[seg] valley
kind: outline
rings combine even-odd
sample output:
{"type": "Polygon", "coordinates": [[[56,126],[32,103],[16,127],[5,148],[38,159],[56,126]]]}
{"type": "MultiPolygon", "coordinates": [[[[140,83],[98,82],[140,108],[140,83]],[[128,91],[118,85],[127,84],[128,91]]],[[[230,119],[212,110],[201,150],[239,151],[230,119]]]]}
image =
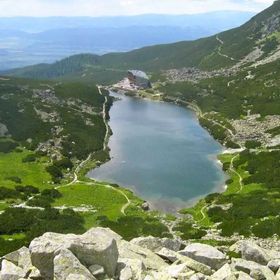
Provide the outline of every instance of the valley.
{"type": "Polygon", "coordinates": [[[0,212],[0,255],[29,243],[35,237],[47,231],[82,233],[93,226],[109,227],[128,240],[140,236],[174,237],[186,242],[192,240],[219,246],[230,245],[241,239],[256,240],[271,249],[280,235],[280,126],[279,59],[280,1],[276,1],[273,5],[240,27],[212,36],[194,41],[147,47],[129,52],[98,55],[85,54],[72,56],[52,64],[41,64],[4,72],[0,82],[0,134],[0,166],[6,166],[0,169],[0,212]],[[153,88],[129,92],[128,95],[172,103],[194,110],[200,123],[226,150],[218,156],[223,170],[228,177],[225,191],[210,194],[200,200],[191,208],[182,207],[178,216],[147,210],[144,201],[128,190],[115,184],[91,180],[86,176],[89,171],[105,163],[110,165],[109,137],[114,131],[108,126],[113,99],[107,92],[127,75],[128,69],[141,69],[149,75],[153,88]]]}

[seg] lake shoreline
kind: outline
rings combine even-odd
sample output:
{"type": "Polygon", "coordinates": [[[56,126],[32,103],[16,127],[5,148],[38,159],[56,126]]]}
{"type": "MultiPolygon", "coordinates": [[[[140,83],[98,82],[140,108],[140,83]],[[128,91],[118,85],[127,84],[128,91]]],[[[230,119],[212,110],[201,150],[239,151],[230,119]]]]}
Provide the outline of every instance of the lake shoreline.
{"type": "MultiPolygon", "coordinates": [[[[225,181],[223,178],[222,182],[218,182],[213,189],[205,194],[192,198],[188,200],[182,200],[175,205],[181,205],[177,207],[172,207],[173,202],[167,201],[161,198],[156,199],[150,198],[152,199],[147,199],[150,205],[151,210],[158,210],[162,212],[175,214],[176,213],[183,208],[189,207],[193,207],[200,199],[202,199],[209,194],[216,192],[223,193],[226,189],[225,181]],[[171,207],[163,206],[171,203],[171,207]],[[167,209],[174,208],[171,210],[165,211],[167,207],[167,209]]],[[[174,102],[168,102],[164,100],[159,100],[151,99],[147,97],[144,98],[140,96],[122,93],[121,95],[143,100],[144,99],[147,101],[152,102],[150,101],[156,102],[179,105],[178,107],[184,108],[186,106],[183,106],[174,102]]],[[[140,194],[133,186],[121,183],[116,181],[117,180],[112,180],[111,183],[117,183],[123,186],[128,189],[132,190],[134,194],[143,200],[143,195],[140,194]]],[[[221,153],[217,154],[209,154],[208,156],[213,163],[220,168],[221,164],[218,163],[218,157],[221,153]]],[[[199,120],[199,116],[197,111],[193,108],[188,107],[189,110],[194,113],[196,120],[199,120]]],[[[101,179],[91,176],[88,172],[87,176],[94,180],[99,180],[101,179]]],[[[224,148],[220,143],[213,138],[211,134],[210,135],[220,146],[224,148]]],[[[106,88],[106,90],[114,92],[111,88],[106,88]]],[[[108,161],[104,162],[106,163],[102,163],[102,165],[108,163],[108,161]]],[[[119,101],[118,97],[114,102],[119,101]]],[[[109,142],[107,147],[110,149],[109,142]]],[[[109,162],[113,157],[110,156],[109,162]]],[[[99,166],[92,170],[100,168],[99,166]]],[[[204,128],[199,124],[200,127],[204,128]]],[[[224,176],[226,174],[223,172],[224,176]]]]}

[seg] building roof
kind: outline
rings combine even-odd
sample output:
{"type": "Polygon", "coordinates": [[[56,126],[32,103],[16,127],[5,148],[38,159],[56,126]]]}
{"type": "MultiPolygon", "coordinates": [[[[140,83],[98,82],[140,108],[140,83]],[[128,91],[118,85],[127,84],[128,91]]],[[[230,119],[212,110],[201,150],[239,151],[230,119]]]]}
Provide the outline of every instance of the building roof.
{"type": "Polygon", "coordinates": [[[137,77],[143,78],[148,80],[149,78],[145,72],[138,70],[129,70],[128,72],[132,74],[137,77]]]}

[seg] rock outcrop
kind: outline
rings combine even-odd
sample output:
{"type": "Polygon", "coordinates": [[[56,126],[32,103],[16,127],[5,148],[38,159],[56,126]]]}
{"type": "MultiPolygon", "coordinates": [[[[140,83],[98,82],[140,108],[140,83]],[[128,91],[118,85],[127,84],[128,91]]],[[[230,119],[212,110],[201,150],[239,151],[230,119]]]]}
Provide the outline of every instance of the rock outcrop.
{"type": "Polygon", "coordinates": [[[280,280],[280,252],[276,251],[271,252],[267,249],[263,248],[251,241],[239,241],[231,247],[216,248],[212,246],[200,243],[190,243],[186,246],[177,240],[151,237],[142,237],[134,239],[129,242],[111,230],[103,228],[94,228],[82,235],[47,233],[40,237],[33,240],[28,248],[24,247],[3,257],[1,261],[1,267],[0,280],[21,280],[25,279],[34,280],[107,280],[115,279],[120,280],[230,280],[248,280],[252,279],[261,280],[280,280]],[[229,258],[233,253],[241,258],[229,258]]]}

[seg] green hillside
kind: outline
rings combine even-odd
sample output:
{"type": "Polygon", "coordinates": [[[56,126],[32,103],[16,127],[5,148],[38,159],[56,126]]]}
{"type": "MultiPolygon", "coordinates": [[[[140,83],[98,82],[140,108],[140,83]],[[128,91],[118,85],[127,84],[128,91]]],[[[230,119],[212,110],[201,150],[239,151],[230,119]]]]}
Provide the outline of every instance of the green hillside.
{"type": "MultiPolygon", "coordinates": [[[[279,23],[276,19],[280,8],[280,2],[276,1],[271,7],[254,17],[248,22],[242,26],[211,37],[188,42],[182,42],[171,44],[148,47],[125,53],[113,53],[100,56],[88,54],[76,55],[50,65],[43,64],[10,71],[8,74],[23,77],[51,79],[60,77],[69,78],[76,78],[84,80],[91,79],[97,82],[109,83],[118,80],[123,74],[122,70],[125,71],[131,68],[138,68],[150,72],[156,72],[167,69],[189,67],[196,67],[203,70],[210,70],[230,67],[238,63],[257,48],[263,52],[261,56],[250,59],[247,65],[270,55],[271,51],[275,50],[278,41],[280,37],[278,33],[280,29],[279,23]]],[[[244,60],[242,65],[247,64],[244,60]]]]}

